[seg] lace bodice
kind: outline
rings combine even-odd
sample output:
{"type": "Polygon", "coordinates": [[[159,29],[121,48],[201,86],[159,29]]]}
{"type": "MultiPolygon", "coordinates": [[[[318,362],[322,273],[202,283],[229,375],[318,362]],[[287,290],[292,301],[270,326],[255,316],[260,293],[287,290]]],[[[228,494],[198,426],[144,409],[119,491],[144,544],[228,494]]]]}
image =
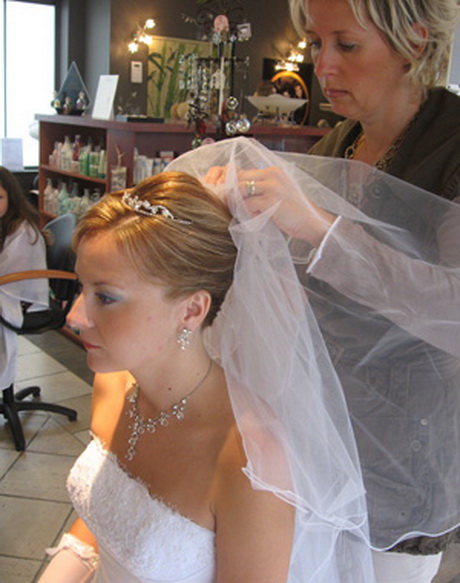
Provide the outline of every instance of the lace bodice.
{"type": "Polygon", "coordinates": [[[214,533],[200,526],[181,515],[159,500],[152,498],[145,485],[129,476],[119,465],[115,455],[105,449],[98,439],[94,438],[72,468],[67,483],[69,494],[76,510],[98,540],[100,561],[94,581],[98,583],[209,583],[214,582],[215,562],[214,533]]]}

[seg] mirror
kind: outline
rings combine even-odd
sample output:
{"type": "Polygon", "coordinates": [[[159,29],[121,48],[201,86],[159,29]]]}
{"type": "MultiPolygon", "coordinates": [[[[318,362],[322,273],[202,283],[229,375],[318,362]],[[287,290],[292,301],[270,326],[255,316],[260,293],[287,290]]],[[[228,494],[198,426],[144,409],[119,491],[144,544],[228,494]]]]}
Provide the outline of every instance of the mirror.
{"type": "Polygon", "coordinates": [[[300,99],[306,99],[306,103],[297,110],[294,114],[296,117],[295,121],[300,125],[304,125],[308,117],[310,102],[309,92],[306,84],[302,77],[295,72],[289,71],[280,71],[271,77],[271,81],[276,87],[278,92],[287,97],[292,97],[300,99]]]}

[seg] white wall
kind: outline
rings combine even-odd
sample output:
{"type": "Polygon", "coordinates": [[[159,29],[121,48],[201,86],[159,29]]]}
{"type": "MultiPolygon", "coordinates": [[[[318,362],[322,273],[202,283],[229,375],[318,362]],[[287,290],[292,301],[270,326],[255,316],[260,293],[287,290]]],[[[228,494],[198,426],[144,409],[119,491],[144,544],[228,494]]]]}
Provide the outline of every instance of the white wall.
{"type": "Polygon", "coordinates": [[[453,48],[452,53],[451,63],[449,75],[449,84],[460,85],[460,22],[456,30],[453,48]]]}

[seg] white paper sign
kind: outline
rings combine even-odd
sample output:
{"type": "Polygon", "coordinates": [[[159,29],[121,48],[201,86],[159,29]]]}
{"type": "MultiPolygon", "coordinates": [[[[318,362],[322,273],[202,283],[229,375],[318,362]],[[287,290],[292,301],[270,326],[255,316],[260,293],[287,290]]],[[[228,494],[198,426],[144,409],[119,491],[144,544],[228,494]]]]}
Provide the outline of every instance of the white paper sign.
{"type": "Polygon", "coordinates": [[[92,112],[92,117],[95,118],[107,120],[113,118],[113,105],[115,97],[119,76],[117,75],[101,75],[99,79],[96,96],[92,112]]]}
{"type": "Polygon", "coordinates": [[[0,138],[0,164],[10,170],[21,169],[23,168],[23,146],[22,139],[18,138],[0,138]]]}

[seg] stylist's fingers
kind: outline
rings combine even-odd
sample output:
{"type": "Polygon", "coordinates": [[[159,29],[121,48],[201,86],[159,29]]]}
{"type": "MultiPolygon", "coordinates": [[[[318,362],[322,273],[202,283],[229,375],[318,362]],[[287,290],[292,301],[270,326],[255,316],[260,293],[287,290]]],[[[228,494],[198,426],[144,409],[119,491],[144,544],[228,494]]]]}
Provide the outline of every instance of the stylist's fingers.
{"type": "Polygon", "coordinates": [[[313,204],[292,182],[287,174],[278,167],[269,167],[262,169],[239,171],[238,176],[238,184],[240,192],[250,213],[254,215],[261,213],[273,207],[274,211],[271,220],[283,231],[290,236],[306,240],[315,246],[319,244],[333,221],[334,217],[313,204]]]}
{"type": "Polygon", "coordinates": [[[210,168],[206,174],[201,180],[206,184],[212,185],[216,185],[225,182],[228,166],[215,166],[210,168]]]}
{"type": "Polygon", "coordinates": [[[250,210],[262,210],[280,199],[284,198],[283,193],[286,187],[287,181],[286,175],[276,167],[269,167],[264,169],[244,170],[238,172],[238,184],[240,193],[245,200],[250,210]]]}

